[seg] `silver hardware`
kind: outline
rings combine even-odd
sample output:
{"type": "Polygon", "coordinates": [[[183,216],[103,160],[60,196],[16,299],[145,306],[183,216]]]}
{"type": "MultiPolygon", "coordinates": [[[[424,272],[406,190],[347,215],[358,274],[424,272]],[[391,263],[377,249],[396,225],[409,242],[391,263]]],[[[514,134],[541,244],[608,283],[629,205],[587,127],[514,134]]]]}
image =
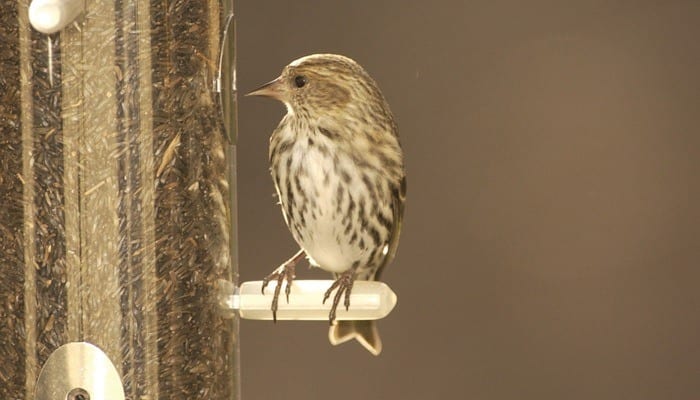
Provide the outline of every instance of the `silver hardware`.
{"type": "Polygon", "coordinates": [[[35,400],[124,400],[125,396],[122,383],[117,370],[104,352],[95,345],[84,342],[76,342],[63,345],[54,351],[48,358],[41,371],[37,382],[35,400]]]}

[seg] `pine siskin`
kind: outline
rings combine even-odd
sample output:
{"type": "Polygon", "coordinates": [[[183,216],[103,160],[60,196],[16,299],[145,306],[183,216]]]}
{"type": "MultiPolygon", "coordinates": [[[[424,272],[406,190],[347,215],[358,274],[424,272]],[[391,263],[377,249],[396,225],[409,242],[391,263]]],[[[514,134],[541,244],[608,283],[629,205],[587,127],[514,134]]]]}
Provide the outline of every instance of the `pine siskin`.
{"type": "Polygon", "coordinates": [[[324,304],[335,289],[329,320],[331,324],[329,339],[333,345],[355,338],[375,356],[381,352],[381,341],[373,321],[334,321],[338,303],[344,294],[344,305],[347,310],[354,280],[378,280],[383,268],[393,259],[397,249],[403,216],[406,185],[402,153],[394,120],[388,105],[375,82],[359,64],[344,56],[329,54],[315,54],[298,59],[286,66],[279,77],[249,94],[272,97],[286,104],[287,113],[271,136],[269,154],[270,167],[285,221],[301,250],[264,279],[263,290],[270,280],[277,281],[271,309],[275,318],[281,285],[287,280],[285,292],[288,299],[296,265],[305,255],[311,264],[333,273],[336,279],[324,296],[324,304]]]}

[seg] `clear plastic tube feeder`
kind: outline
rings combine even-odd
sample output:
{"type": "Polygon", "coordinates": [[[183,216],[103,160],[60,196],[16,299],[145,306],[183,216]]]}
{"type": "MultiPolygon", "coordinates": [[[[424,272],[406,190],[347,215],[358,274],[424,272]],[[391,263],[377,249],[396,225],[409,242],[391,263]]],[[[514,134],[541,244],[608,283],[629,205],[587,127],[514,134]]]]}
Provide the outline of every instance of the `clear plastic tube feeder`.
{"type": "Polygon", "coordinates": [[[0,263],[0,399],[50,400],[195,399],[229,400],[238,398],[238,318],[223,316],[217,306],[217,281],[237,282],[235,230],[235,103],[232,4],[230,0],[168,1],[164,0],[22,0],[3,2],[0,11],[0,263]]]}

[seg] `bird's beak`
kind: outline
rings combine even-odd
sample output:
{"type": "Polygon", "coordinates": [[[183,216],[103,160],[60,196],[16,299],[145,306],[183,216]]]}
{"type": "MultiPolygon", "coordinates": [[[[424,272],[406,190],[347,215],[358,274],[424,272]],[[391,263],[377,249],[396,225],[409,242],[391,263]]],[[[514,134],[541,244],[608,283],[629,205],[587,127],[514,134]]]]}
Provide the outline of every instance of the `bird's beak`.
{"type": "Polygon", "coordinates": [[[256,89],[246,94],[245,96],[261,96],[270,97],[274,98],[278,100],[282,100],[284,92],[284,87],[283,82],[281,78],[276,79],[267,83],[256,89]]]}

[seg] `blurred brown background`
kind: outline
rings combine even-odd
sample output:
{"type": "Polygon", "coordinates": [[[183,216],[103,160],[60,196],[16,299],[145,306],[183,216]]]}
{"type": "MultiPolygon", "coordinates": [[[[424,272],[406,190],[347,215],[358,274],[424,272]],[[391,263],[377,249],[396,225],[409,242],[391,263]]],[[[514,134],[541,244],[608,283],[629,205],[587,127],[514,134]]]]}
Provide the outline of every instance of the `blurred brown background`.
{"type": "MultiPolygon", "coordinates": [[[[408,168],[408,212],[398,258],[383,276],[400,297],[396,310],[380,324],[385,352],[376,359],[355,343],[330,347],[325,322],[242,322],[242,378],[244,399],[700,399],[700,226],[700,46],[700,1],[480,1],[460,2],[375,1],[333,2],[296,0],[292,2],[238,1],[239,88],[244,92],[275,77],[284,65],[300,56],[319,51],[348,54],[365,66],[380,84],[398,120],[408,168]]],[[[267,100],[243,98],[240,104],[239,191],[241,279],[259,280],[296,250],[275,201],[267,167],[267,138],[285,111],[281,105],[267,100]]],[[[300,268],[298,278],[326,277],[300,268]]]]}

